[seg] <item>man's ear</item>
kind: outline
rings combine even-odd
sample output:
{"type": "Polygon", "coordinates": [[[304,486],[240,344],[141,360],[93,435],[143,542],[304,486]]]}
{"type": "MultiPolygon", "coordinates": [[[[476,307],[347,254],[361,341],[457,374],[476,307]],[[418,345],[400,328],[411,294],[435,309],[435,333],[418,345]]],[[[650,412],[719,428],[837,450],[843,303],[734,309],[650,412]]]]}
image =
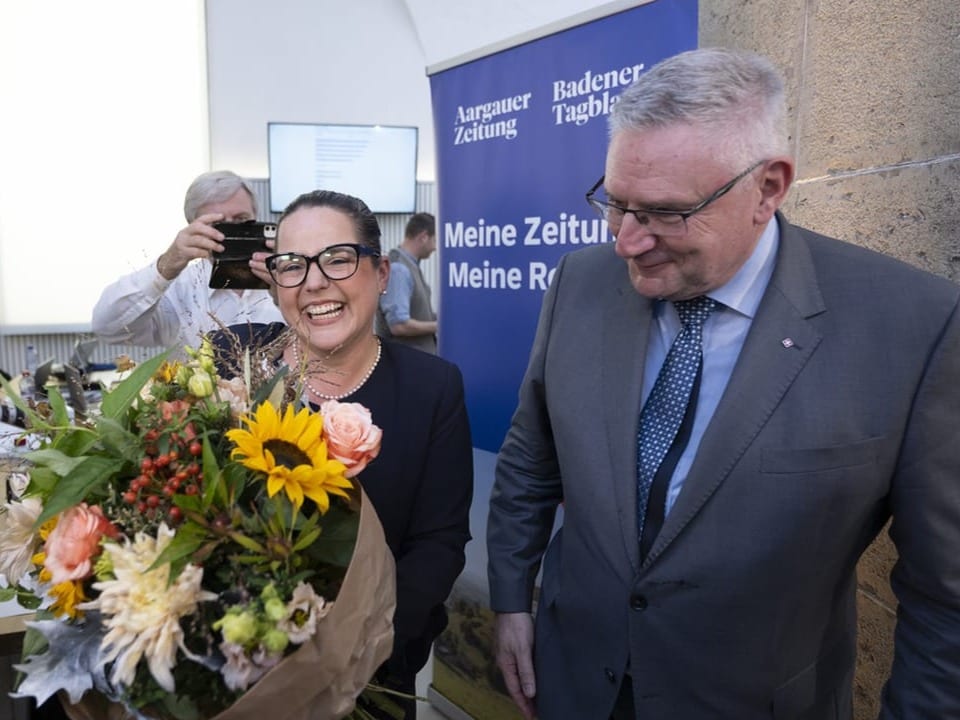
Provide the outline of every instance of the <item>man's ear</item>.
{"type": "Polygon", "coordinates": [[[758,182],[760,193],[759,200],[755,210],[755,224],[760,225],[766,225],[783,202],[793,181],[795,169],[793,160],[785,155],[768,161],[758,182]]]}

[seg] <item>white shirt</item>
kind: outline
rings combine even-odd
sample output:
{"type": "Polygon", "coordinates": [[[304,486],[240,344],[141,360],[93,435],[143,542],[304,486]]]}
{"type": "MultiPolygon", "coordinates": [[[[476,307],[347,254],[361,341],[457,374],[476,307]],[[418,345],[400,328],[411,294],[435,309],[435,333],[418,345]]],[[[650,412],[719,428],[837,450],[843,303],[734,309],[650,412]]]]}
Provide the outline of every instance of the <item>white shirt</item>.
{"type": "Polygon", "coordinates": [[[211,265],[208,260],[194,260],[172,281],[166,279],[157,271],[155,263],[121,278],[104,289],[93,311],[92,330],[103,342],[119,344],[124,343],[148,347],[197,346],[202,335],[219,327],[216,320],[225,325],[282,321],[281,314],[267,290],[212,289],[208,287],[211,265]]]}

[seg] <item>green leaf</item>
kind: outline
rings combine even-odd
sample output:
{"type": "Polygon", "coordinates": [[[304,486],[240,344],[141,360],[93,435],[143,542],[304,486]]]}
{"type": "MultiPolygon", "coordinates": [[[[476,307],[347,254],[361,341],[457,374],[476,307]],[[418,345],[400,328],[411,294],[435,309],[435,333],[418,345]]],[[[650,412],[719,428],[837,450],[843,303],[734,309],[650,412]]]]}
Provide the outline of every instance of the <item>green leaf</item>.
{"type": "Polygon", "coordinates": [[[143,362],[134,369],[129,376],[112,389],[104,392],[100,407],[100,413],[104,417],[117,419],[128,409],[144,387],[166,359],[170,351],[166,351],[143,362]]]}
{"type": "Polygon", "coordinates": [[[2,387],[5,392],[7,396],[12,398],[16,396],[19,400],[18,394],[14,388],[11,382],[7,380],[1,373],[0,376],[0,387],[2,387]]]}
{"type": "Polygon", "coordinates": [[[35,466],[30,469],[30,477],[29,492],[32,494],[39,493],[42,497],[46,498],[61,480],[61,476],[56,473],[50,468],[39,466],[35,466]]]}
{"type": "Polygon", "coordinates": [[[303,514],[298,514],[296,523],[295,524],[295,528],[301,533],[305,533],[310,531],[319,525],[320,514],[316,512],[305,518],[304,518],[303,514]]]}
{"type": "Polygon", "coordinates": [[[359,514],[351,510],[341,503],[334,502],[322,520],[323,533],[313,544],[306,548],[305,553],[320,563],[326,563],[345,568],[349,565],[356,542],[359,524],[359,514]]]}
{"type": "Polygon", "coordinates": [[[135,464],[139,463],[143,455],[143,446],[138,435],[127,429],[124,424],[113,418],[107,417],[102,417],[97,420],[96,427],[103,447],[112,454],[123,458],[135,464]]]}
{"type": "Polygon", "coordinates": [[[267,517],[266,527],[268,533],[273,536],[281,536],[286,534],[286,527],[281,510],[286,508],[286,503],[283,503],[284,496],[278,494],[274,496],[274,501],[266,506],[265,510],[273,509],[275,511],[263,513],[267,517]]]}
{"type": "Polygon", "coordinates": [[[170,717],[178,718],[180,720],[203,720],[204,715],[199,710],[193,700],[180,694],[169,694],[165,693],[162,698],[161,703],[164,709],[168,712],[170,717]]]}
{"type": "Polygon", "coordinates": [[[203,564],[212,554],[221,543],[221,540],[215,539],[205,543],[190,557],[191,561],[197,564],[203,564]]]}
{"type": "Polygon", "coordinates": [[[188,495],[181,493],[176,493],[171,499],[174,505],[185,511],[194,512],[198,514],[203,514],[203,508],[200,497],[193,495],[188,495]]]}
{"type": "Polygon", "coordinates": [[[9,382],[0,375],[0,386],[5,391],[6,395],[14,404],[19,409],[25,414],[28,426],[35,431],[44,432],[50,428],[49,424],[25,401],[22,398],[9,382]]]}
{"type": "Polygon", "coordinates": [[[208,531],[201,526],[191,522],[187,522],[176,529],[174,537],[150,566],[149,570],[154,570],[166,564],[171,564],[170,582],[172,582],[198,549],[208,540],[208,531]]]}
{"type": "MultiPolygon", "coordinates": [[[[29,656],[42,654],[48,647],[48,643],[46,637],[40,632],[32,627],[27,627],[24,636],[22,647],[22,657],[25,658],[29,656]]],[[[37,619],[40,620],[40,613],[37,613],[37,619]]]]}
{"type": "Polygon", "coordinates": [[[52,387],[47,389],[47,399],[52,411],[52,418],[55,425],[60,426],[66,426],[70,424],[70,420],[67,411],[65,402],[58,388],[52,387]]]}
{"type": "Polygon", "coordinates": [[[266,555],[266,550],[262,545],[251,538],[237,532],[231,532],[229,535],[230,539],[250,551],[266,555]]]}
{"type": "Polygon", "coordinates": [[[224,506],[228,504],[227,493],[221,479],[221,473],[217,458],[209,437],[205,435],[203,439],[202,467],[203,485],[203,508],[210,507],[216,498],[224,506]]]}
{"type": "Polygon", "coordinates": [[[306,548],[313,544],[316,539],[321,535],[321,528],[315,528],[312,530],[307,532],[301,533],[297,541],[293,547],[293,552],[297,552],[306,548]]]}
{"type": "Polygon", "coordinates": [[[82,459],[53,489],[37,521],[37,525],[67,509],[78,504],[100,485],[105,483],[125,465],[124,460],[92,456],[82,459]]]}
{"type": "Polygon", "coordinates": [[[55,449],[46,448],[30,452],[27,456],[30,461],[37,466],[50,468],[53,472],[62,477],[68,476],[85,458],[70,456],[59,450],[55,449]]]}
{"type": "MultiPolygon", "coordinates": [[[[235,504],[247,486],[248,478],[248,473],[257,471],[249,471],[241,465],[237,463],[231,462],[224,467],[220,479],[225,488],[225,504],[235,504]]],[[[257,473],[259,476],[263,473],[257,473]]]]}
{"type": "Polygon", "coordinates": [[[284,379],[289,372],[289,368],[284,366],[277,372],[273,376],[270,380],[262,384],[256,391],[251,399],[251,404],[254,408],[270,397],[276,385],[284,379]]]}
{"type": "Polygon", "coordinates": [[[17,593],[16,588],[12,587],[0,587],[0,602],[6,602],[11,600],[15,597],[17,593]]]}
{"type": "Polygon", "coordinates": [[[43,598],[39,597],[31,590],[21,587],[17,587],[16,597],[17,601],[20,606],[27,610],[35,610],[39,608],[43,601],[43,598]]]}
{"type": "Polygon", "coordinates": [[[71,457],[78,457],[85,454],[97,444],[97,434],[87,427],[80,425],[57,431],[52,442],[52,447],[71,457]]]}

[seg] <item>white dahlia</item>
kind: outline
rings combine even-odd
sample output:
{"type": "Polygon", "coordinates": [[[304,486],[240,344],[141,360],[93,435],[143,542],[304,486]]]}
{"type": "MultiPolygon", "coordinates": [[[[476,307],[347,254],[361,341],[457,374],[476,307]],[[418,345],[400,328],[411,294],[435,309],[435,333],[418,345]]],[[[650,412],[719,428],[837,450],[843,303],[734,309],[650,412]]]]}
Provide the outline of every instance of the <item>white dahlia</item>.
{"type": "Polygon", "coordinates": [[[36,497],[29,497],[23,500],[4,503],[0,506],[0,576],[4,577],[10,586],[17,585],[32,568],[31,558],[35,553],[40,541],[39,535],[34,531],[34,525],[42,510],[42,503],[36,497]]]}
{"type": "Polygon", "coordinates": [[[110,555],[115,579],[96,583],[93,587],[101,593],[96,600],[80,605],[81,609],[98,609],[103,616],[103,624],[108,631],[101,644],[104,651],[103,662],[115,661],[111,675],[112,683],[127,687],[134,681],[138,662],[145,657],[152,675],[161,688],[169,692],[175,691],[172,673],[178,648],[191,655],[184,645],[180,619],[196,612],[198,603],[216,598],[216,594],[201,589],[203,569],[188,564],[173,583],[169,582],[169,565],[164,565],[152,570],[148,569],[176,534],[164,524],[159,527],[157,539],[139,532],[132,542],[105,544],[104,549],[110,555]]]}

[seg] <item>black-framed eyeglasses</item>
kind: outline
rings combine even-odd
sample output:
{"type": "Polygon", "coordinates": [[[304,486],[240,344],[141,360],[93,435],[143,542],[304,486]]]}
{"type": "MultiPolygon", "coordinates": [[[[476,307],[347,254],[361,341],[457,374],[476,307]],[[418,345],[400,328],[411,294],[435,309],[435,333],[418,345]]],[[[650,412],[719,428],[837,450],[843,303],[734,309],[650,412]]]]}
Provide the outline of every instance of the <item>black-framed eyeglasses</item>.
{"type": "Polygon", "coordinates": [[[298,253],[283,253],[271,255],[265,259],[266,266],[275,283],[281,287],[287,288],[296,287],[304,283],[307,277],[311,263],[316,263],[322,274],[330,280],[345,280],[354,275],[358,268],[360,258],[364,256],[379,257],[380,253],[370,247],[354,243],[330,245],[317,255],[309,256],[298,253]]]}
{"type": "Polygon", "coordinates": [[[732,179],[693,207],[681,210],[673,208],[640,208],[632,209],[594,197],[606,178],[602,176],[586,194],[586,200],[598,213],[602,218],[612,225],[617,226],[621,224],[626,213],[632,214],[640,224],[646,226],[653,234],[683,234],[686,229],[686,222],[688,218],[700,212],[729,192],[737,183],[763,164],[766,160],[760,160],[732,179]]]}

